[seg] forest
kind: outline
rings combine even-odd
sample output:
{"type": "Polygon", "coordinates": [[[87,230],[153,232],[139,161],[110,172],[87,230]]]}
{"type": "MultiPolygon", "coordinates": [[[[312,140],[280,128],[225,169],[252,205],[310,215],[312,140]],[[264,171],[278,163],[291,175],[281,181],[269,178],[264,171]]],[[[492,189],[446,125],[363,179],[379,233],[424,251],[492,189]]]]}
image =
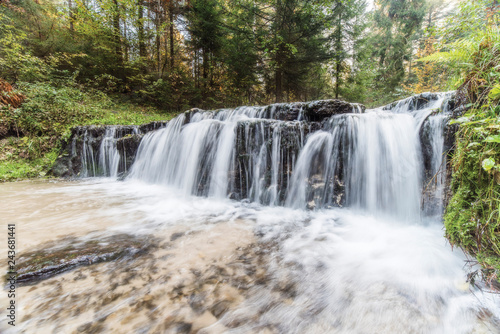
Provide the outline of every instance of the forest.
{"type": "Polygon", "coordinates": [[[500,333],[500,91],[500,2],[496,0],[0,0],[0,198],[3,225],[4,281],[13,292],[0,297],[1,311],[1,333],[133,333],[312,333],[500,333]]]}
{"type": "Polygon", "coordinates": [[[444,67],[424,64],[419,59],[439,50],[444,50],[485,24],[496,9],[487,6],[488,1],[458,2],[441,0],[414,0],[410,1],[384,0],[373,2],[359,0],[325,1],[292,0],[256,1],[237,0],[147,1],[118,0],[90,1],[9,0],[1,3],[1,77],[17,87],[43,82],[57,88],[68,85],[85,90],[97,90],[138,104],[153,106],[161,110],[182,111],[191,107],[216,108],[250,104],[313,100],[330,97],[373,105],[387,103],[415,92],[449,89],[455,83],[443,77],[444,67]]]}
{"type": "Polygon", "coordinates": [[[480,254],[481,262],[498,267],[498,225],[488,223],[498,213],[498,133],[500,61],[499,6],[498,1],[394,0],[367,1],[363,0],[197,0],[185,1],[163,0],[3,0],[0,5],[0,91],[1,105],[0,134],[2,151],[0,155],[0,177],[2,181],[45,176],[58,156],[61,143],[69,137],[71,126],[90,124],[135,124],[167,119],[193,107],[208,109],[335,98],[364,104],[369,107],[378,106],[418,93],[457,90],[457,101],[468,113],[457,121],[460,125],[456,154],[452,158],[454,173],[452,186],[455,194],[445,217],[450,240],[480,254]]]}

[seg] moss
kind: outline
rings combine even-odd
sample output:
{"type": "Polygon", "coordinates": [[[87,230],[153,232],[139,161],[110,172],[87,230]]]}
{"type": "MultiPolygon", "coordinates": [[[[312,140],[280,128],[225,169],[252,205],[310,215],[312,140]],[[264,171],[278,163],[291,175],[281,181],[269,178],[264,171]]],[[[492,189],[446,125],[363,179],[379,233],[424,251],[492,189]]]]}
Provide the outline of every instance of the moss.
{"type": "Polygon", "coordinates": [[[444,219],[446,234],[452,245],[460,247],[474,256],[484,269],[483,276],[488,281],[496,280],[500,281],[500,160],[500,143],[486,139],[499,134],[500,122],[497,117],[491,117],[491,113],[483,108],[470,111],[463,119],[460,130],[457,135],[455,152],[452,159],[453,176],[451,185],[454,194],[447,207],[444,219]],[[496,164],[491,170],[487,170],[482,167],[482,161],[492,158],[496,164]]]}

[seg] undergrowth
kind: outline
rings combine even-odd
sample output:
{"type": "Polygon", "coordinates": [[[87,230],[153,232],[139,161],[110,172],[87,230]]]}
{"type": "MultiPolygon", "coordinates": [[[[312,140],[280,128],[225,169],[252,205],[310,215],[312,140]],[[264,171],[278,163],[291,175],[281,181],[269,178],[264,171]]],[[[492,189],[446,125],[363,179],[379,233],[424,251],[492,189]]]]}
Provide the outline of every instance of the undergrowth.
{"type": "MultiPolygon", "coordinates": [[[[457,105],[463,110],[469,111],[455,122],[460,124],[456,139],[456,147],[451,162],[453,171],[451,185],[453,196],[448,205],[444,218],[446,234],[452,245],[459,247],[475,257],[482,267],[479,273],[486,282],[496,286],[500,279],[500,107],[500,30],[496,16],[493,21],[488,21],[486,29],[475,31],[467,37],[447,45],[449,51],[436,53],[422,60],[444,63],[452,70],[450,80],[455,82],[458,87],[456,99],[457,105]]],[[[475,278],[470,276],[471,281],[475,278]]]]}
{"type": "Polygon", "coordinates": [[[118,124],[122,125],[143,124],[153,121],[168,120],[175,116],[175,113],[163,112],[151,107],[143,107],[124,101],[120,101],[120,97],[111,97],[99,91],[77,86],[68,80],[65,84],[56,84],[49,82],[38,82],[34,83],[18,82],[15,91],[25,96],[24,103],[16,109],[9,106],[0,106],[0,182],[31,178],[44,177],[56,159],[61,143],[61,139],[67,138],[73,126],[82,125],[111,125],[118,124]]]}
{"type": "Polygon", "coordinates": [[[483,268],[481,272],[483,279],[490,283],[500,278],[500,138],[500,121],[497,116],[500,112],[500,107],[490,107],[472,110],[460,120],[461,126],[457,134],[456,149],[452,159],[453,176],[451,188],[454,194],[448,205],[444,219],[447,236],[452,244],[460,247],[469,253],[475,256],[483,268]],[[494,112],[495,116],[490,115],[494,112]]]}

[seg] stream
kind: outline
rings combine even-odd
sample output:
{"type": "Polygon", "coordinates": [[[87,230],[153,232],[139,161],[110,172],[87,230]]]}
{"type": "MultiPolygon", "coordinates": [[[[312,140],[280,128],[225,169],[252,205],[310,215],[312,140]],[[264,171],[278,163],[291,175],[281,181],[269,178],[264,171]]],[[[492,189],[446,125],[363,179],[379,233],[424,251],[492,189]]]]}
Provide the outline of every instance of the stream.
{"type": "MultiPolygon", "coordinates": [[[[446,181],[446,125],[449,118],[446,102],[451,93],[441,93],[422,106],[410,98],[383,108],[367,110],[354,106],[351,112],[313,121],[299,111],[296,120],[283,120],[278,109],[251,107],[198,112],[181,115],[160,129],[144,134],[130,169],[120,176],[120,158],[116,146],[116,131],[107,131],[98,147],[85,132],[81,156],[82,178],[69,181],[37,181],[0,184],[0,199],[3,225],[16,223],[19,263],[49,261],[54,266],[87,254],[108,254],[100,257],[86,257],[75,266],[19,285],[16,292],[17,320],[15,329],[7,325],[5,307],[0,312],[2,333],[438,333],[500,333],[500,295],[467,283],[467,274],[477,269],[458,248],[453,250],[445,238],[442,218],[446,181]]],[[[7,254],[7,232],[0,235],[3,254],[7,254]]],[[[8,305],[7,293],[0,294],[0,305],[8,305]]],[[[7,271],[7,261],[1,261],[2,270],[7,271]]]]}

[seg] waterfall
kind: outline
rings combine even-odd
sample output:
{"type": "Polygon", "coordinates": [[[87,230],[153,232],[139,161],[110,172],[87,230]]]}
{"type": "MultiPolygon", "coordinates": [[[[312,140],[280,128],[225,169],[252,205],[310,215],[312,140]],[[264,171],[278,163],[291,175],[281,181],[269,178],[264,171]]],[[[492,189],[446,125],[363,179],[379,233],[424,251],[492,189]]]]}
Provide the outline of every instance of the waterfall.
{"type": "Polygon", "coordinates": [[[318,209],[334,207],[350,207],[375,213],[388,214],[409,220],[419,219],[422,210],[428,215],[442,212],[442,198],[445,181],[445,163],[444,132],[449,116],[448,100],[453,97],[453,93],[424,93],[379,108],[367,110],[361,105],[332,100],[227,109],[208,111],[193,109],[178,116],[163,126],[155,126],[146,131],[144,127],[121,127],[87,128],[81,131],[80,137],[74,136],[72,151],[76,150],[74,141],[80,140],[81,177],[101,176],[116,177],[127,171],[124,160],[132,165],[126,177],[156,184],[160,184],[179,189],[182,194],[244,200],[271,206],[286,206],[298,209],[318,209]],[[142,134],[135,149],[120,151],[116,143],[128,134],[142,134]]]}
{"type": "Polygon", "coordinates": [[[414,119],[409,115],[399,115],[382,112],[368,112],[364,114],[340,115],[329,120],[322,131],[311,136],[298,159],[291,190],[287,199],[287,204],[300,209],[307,205],[315,207],[332,206],[335,199],[336,188],[345,182],[345,205],[374,212],[379,211],[390,212],[406,218],[419,216],[420,172],[419,140],[414,130],[414,119]]]}
{"type": "Polygon", "coordinates": [[[427,181],[424,185],[424,213],[428,215],[436,215],[440,216],[443,212],[443,193],[446,182],[446,165],[447,161],[444,144],[444,130],[449,117],[447,114],[438,114],[429,117],[427,121],[422,128],[422,132],[426,138],[429,152],[427,181]]]}
{"type": "Polygon", "coordinates": [[[81,127],[73,137],[71,145],[71,154],[80,157],[80,177],[118,177],[120,173],[120,169],[125,169],[117,145],[117,141],[127,135],[138,134],[141,132],[138,126],[111,126],[99,127],[91,126],[89,127],[81,127]]]}
{"type": "MultiPolygon", "coordinates": [[[[155,321],[146,315],[135,322],[153,330],[175,330],[204,314],[216,321],[208,330],[236,333],[263,331],[290,333],[472,333],[488,330],[499,332],[500,304],[496,296],[483,293],[468,281],[476,268],[463,268],[466,258],[459,248],[451,249],[443,235],[443,196],[448,195],[447,156],[453,144],[455,127],[448,121],[453,115],[453,95],[449,93],[425,93],[378,108],[367,110],[361,105],[327,101],[215,110],[192,109],[165,123],[153,126],[125,127],[81,127],[76,129],[69,149],[76,154],[70,158],[82,175],[120,176],[119,182],[95,180],[54,188],[61,196],[57,202],[43,194],[60,208],[66,206],[71,224],[76,199],[85,204],[81,219],[92,224],[113,224],[109,230],[147,237],[157,243],[146,253],[94,269],[105,278],[118,277],[120,286],[129,289],[109,305],[98,304],[98,312],[107,328],[115,328],[115,321],[106,322],[110,306],[119,316],[130,312],[130,302],[151,294],[157,308],[164,316],[155,321]],[[130,283],[119,281],[130,272],[139,273],[130,283]],[[174,311],[187,310],[185,319],[174,311]],[[184,298],[177,298],[180,284],[184,298]],[[217,310],[222,301],[225,313],[217,310]],[[151,267],[159,270],[151,277],[151,267]]],[[[73,279],[64,279],[60,300],[65,298],[64,292],[79,286],[73,279]]],[[[100,284],[94,288],[98,299],[109,294],[109,286],[100,284]]],[[[29,296],[41,305],[48,303],[35,292],[29,296]]],[[[84,307],[86,298],[77,298],[77,307],[84,307]]],[[[69,299],[66,309],[73,309],[74,301],[69,299]]],[[[53,314],[43,313],[39,317],[51,318],[53,314]]],[[[36,326],[41,322],[37,320],[25,324],[36,326]]],[[[83,287],[81,296],[89,293],[83,287]]]]}
{"type": "Polygon", "coordinates": [[[104,176],[117,177],[120,158],[116,145],[116,139],[115,141],[116,127],[107,127],[104,138],[102,139],[99,152],[99,168],[104,176]]]}
{"type": "Polygon", "coordinates": [[[266,107],[244,107],[214,111],[194,110],[181,115],[170,122],[166,128],[147,134],[141,143],[129,177],[178,188],[186,195],[241,199],[272,206],[283,205],[295,208],[326,208],[336,206],[347,206],[374,212],[387,213],[408,219],[418,219],[421,209],[421,192],[425,178],[424,158],[419,133],[422,126],[435,128],[431,138],[433,173],[442,163],[443,121],[440,127],[434,127],[434,118],[444,120],[443,116],[431,116],[451,94],[426,94],[406,99],[385,107],[364,111],[359,104],[352,104],[347,112],[323,118],[320,123],[312,121],[303,104],[295,108],[292,121],[286,121],[291,116],[286,112],[294,109],[293,105],[278,104],[266,107]]]}
{"type": "MultiPolygon", "coordinates": [[[[320,126],[316,122],[294,121],[289,122],[272,119],[261,118],[267,109],[261,108],[246,107],[233,110],[223,110],[216,112],[198,111],[190,115],[190,120],[187,124],[187,115],[183,114],[171,121],[165,129],[147,134],[140,144],[135,162],[128,177],[179,188],[185,195],[208,196],[222,198],[229,196],[240,199],[247,198],[255,202],[268,205],[279,205],[282,201],[288,180],[299,149],[303,144],[307,134],[320,126]]],[[[268,116],[275,116],[275,108],[269,108],[268,116]]]]}
{"type": "MultiPolygon", "coordinates": [[[[82,164],[81,171],[82,169],[81,176],[84,177],[92,177],[97,176],[97,168],[96,159],[93,147],[95,143],[95,139],[91,136],[90,136],[88,131],[86,130],[83,136],[83,140],[81,158],[81,166],[82,164]]],[[[73,146],[76,147],[76,139],[78,138],[74,137],[73,141],[73,146]]]]}

